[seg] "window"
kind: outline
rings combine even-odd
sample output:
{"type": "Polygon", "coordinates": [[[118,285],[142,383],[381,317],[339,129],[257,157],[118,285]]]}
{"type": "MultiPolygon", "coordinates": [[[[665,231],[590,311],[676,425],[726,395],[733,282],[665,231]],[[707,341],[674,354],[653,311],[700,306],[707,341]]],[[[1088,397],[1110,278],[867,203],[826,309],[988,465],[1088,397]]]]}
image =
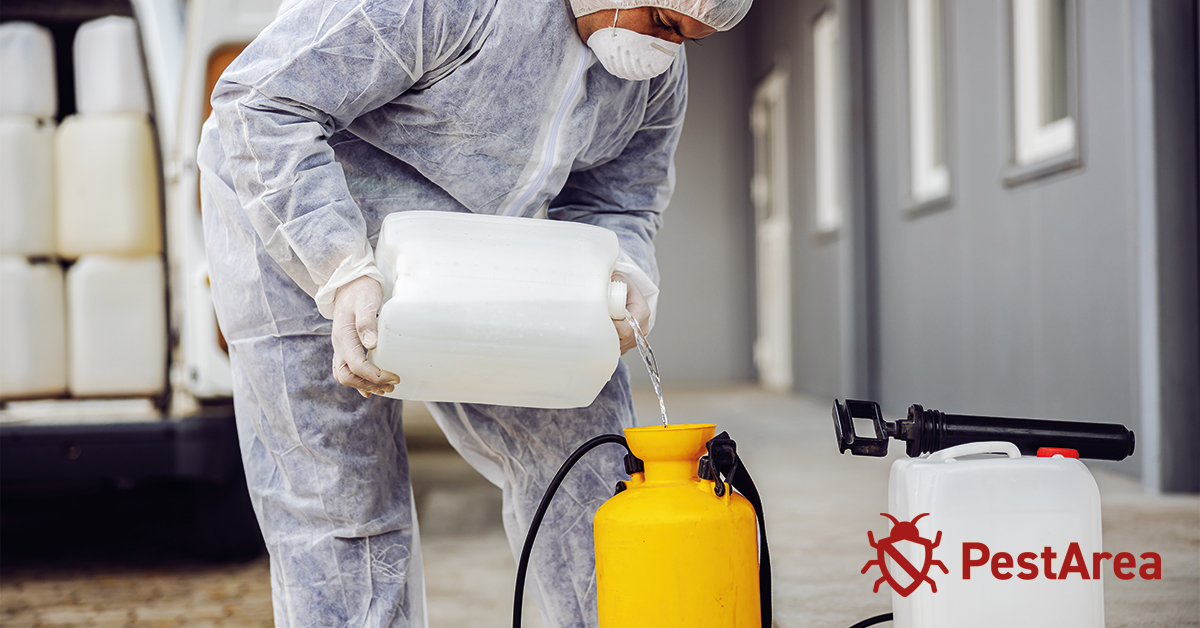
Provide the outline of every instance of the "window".
{"type": "Polygon", "coordinates": [[[947,122],[945,100],[943,0],[908,0],[908,59],[910,139],[910,169],[911,201],[917,206],[949,196],[950,176],[947,157],[947,122]]]}
{"type": "Polygon", "coordinates": [[[840,143],[841,130],[840,99],[840,82],[838,78],[838,16],[831,10],[825,10],[813,23],[814,81],[814,122],[816,214],[816,231],[823,233],[836,231],[842,224],[842,169],[840,143]]]}
{"type": "MultiPolygon", "coordinates": [[[[1074,94],[1074,0],[1013,0],[1012,22],[1014,109],[1014,162],[1017,169],[1042,164],[1065,166],[1078,165],[1077,117],[1074,94]]],[[[1018,171],[1016,179],[1029,178],[1018,171]]]]}

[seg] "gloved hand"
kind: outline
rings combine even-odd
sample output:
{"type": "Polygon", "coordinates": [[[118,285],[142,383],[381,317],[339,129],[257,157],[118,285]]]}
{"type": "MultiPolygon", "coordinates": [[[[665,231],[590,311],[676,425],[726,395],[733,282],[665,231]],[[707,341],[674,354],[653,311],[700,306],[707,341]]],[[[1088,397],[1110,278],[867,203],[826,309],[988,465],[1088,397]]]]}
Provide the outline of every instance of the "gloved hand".
{"type": "Polygon", "coordinates": [[[367,360],[367,350],[373,349],[377,342],[377,315],[383,301],[383,292],[380,283],[371,277],[364,276],[354,280],[338,289],[334,297],[331,340],[334,349],[333,366],[334,377],[339,383],[357,389],[365,399],[374,394],[390,393],[399,381],[399,376],[383,370],[367,360]]]}
{"type": "MultiPolygon", "coordinates": [[[[647,302],[634,282],[621,273],[613,273],[611,280],[625,283],[627,287],[626,309],[627,315],[636,318],[639,327],[644,334],[648,332],[651,311],[647,302]]],[[[632,326],[627,319],[613,321],[619,335],[622,355],[637,346],[632,326]]]]}

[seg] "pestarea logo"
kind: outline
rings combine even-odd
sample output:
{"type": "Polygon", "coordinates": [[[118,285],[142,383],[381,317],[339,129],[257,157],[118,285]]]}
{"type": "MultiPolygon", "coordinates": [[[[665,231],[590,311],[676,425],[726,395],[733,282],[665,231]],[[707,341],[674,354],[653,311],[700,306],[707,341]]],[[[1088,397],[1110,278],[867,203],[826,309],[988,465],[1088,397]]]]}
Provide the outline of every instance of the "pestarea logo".
{"type": "Polygon", "coordinates": [[[880,585],[885,581],[901,596],[906,597],[922,584],[927,582],[935,594],[937,590],[935,581],[928,575],[931,566],[937,566],[945,573],[950,573],[944,564],[933,557],[933,551],[940,545],[942,532],[937,531],[935,540],[931,540],[921,537],[916,526],[916,522],[930,513],[924,513],[908,521],[901,522],[887,513],[879,513],[893,522],[891,535],[876,541],[871,530],[867,533],[870,544],[877,552],[877,557],[864,565],[861,573],[865,573],[873,566],[879,566],[882,575],[874,584],[873,592],[878,592],[880,585]],[[912,543],[923,548],[923,561],[920,567],[915,566],[896,546],[901,542],[912,543]],[[890,571],[886,557],[891,557],[895,565],[899,567],[908,575],[911,582],[907,585],[902,585],[890,571]]]}
{"type": "MultiPolygon", "coordinates": [[[[1052,547],[1046,546],[1036,551],[1011,552],[993,551],[985,542],[963,541],[959,548],[947,548],[941,551],[959,551],[961,556],[961,580],[991,578],[1002,581],[1015,577],[1020,580],[1069,580],[1074,576],[1082,580],[1100,579],[1104,571],[1111,569],[1113,575],[1122,581],[1139,577],[1145,580],[1161,580],[1161,556],[1155,552],[1145,552],[1136,557],[1132,552],[1093,552],[1087,557],[1078,542],[1070,542],[1063,553],[1061,564],[1054,561],[1061,555],[1052,547]]],[[[924,584],[928,584],[932,593],[937,593],[937,585],[931,573],[933,567],[940,569],[942,574],[950,575],[949,569],[933,554],[941,547],[942,531],[938,530],[932,540],[921,536],[915,524],[930,513],[923,513],[908,521],[900,521],[886,513],[879,513],[891,521],[892,526],[889,536],[876,540],[872,530],[867,533],[869,544],[876,552],[876,557],[863,566],[861,573],[865,574],[873,567],[878,567],[881,575],[874,583],[873,591],[877,593],[884,581],[901,597],[907,597],[924,584]],[[906,552],[900,548],[906,544],[915,550],[906,552]],[[922,559],[915,561],[908,558],[914,553],[922,559]]]]}

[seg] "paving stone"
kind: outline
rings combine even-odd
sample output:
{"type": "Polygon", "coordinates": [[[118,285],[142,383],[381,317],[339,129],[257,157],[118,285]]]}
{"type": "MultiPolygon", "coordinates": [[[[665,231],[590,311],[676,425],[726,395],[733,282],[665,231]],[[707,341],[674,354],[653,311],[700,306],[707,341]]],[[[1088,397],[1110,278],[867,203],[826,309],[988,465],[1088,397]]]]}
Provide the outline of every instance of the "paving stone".
{"type": "Polygon", "coordinates": [[[173,601],[164,603],[164,602],[155,601],[138,605],[134,610],[134,618],[138,621],[164,621],[169,620],[182,621],[188,618],[188,608],[182,604],[173,601]]]}

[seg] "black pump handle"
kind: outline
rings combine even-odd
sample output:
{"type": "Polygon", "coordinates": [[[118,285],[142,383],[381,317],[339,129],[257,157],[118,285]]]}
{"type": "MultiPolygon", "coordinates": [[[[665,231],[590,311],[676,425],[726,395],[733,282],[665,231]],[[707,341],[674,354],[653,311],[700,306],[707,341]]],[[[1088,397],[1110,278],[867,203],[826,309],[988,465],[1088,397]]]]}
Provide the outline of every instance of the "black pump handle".
{"type": "Polygon", "coordinates": [[[906,453],[913,457],[966,443],[988,441],[1006,441],[1015,444],[1023,455],[1035,455],[1040,447],[1068,448],[1078,451],[1080,458],[1122,460],[1133,453],[1135,444],[1134,433],[1121,424],[947,414],[936,410],[927,410],[918,404],[910,406],[907,418],[894,422],[884,421],[878,403],[870,401],[848,400],[843,403],[835,399],[833,415],[840,450],[844,453],[848,448],[852,454],[881,457],[886,455],[889,437],[907,442],[906,453]],[[870,420],[872,434],[858,434],[854,426],[854,419],[870,420]]]}
{"type": "Polygon", "coordinates": [[[1112,460],[1122,460],[1133,453],[1135,445],[1134,433],[1121,424],[1101,423],[946,414],[936,410],[925,410],[919,405],[914,405],[909,409],[910,435],[906,450],[911,457],[966,443],[984,441],[1006,441],[1015,444],[1023,455],[1035,455],[1040,447],[1068,448],[1076,450],[1081,458],[1112,460]]]}

